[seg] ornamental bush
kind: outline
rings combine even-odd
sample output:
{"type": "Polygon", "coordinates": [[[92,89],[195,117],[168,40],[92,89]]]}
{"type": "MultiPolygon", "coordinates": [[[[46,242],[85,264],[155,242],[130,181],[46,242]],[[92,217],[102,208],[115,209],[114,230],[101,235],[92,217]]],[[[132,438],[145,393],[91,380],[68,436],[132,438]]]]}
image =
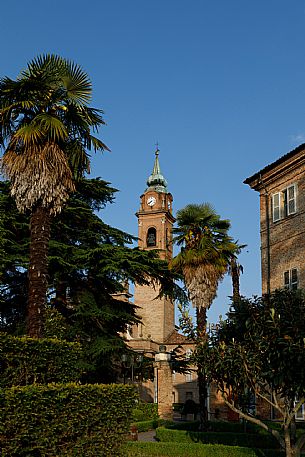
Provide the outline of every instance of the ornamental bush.
{"type": "Polygon", "coordinates": [[[195,443],[214,444],[221,444],[231,446],[236,446],[265,449],[276,449],[280,446],[277,441],[273,436],[260,434],[258,439],[257,434],[236,433],[214,432],[199,432],[180,430],[167,429],[163,427],[156,428],[156,438],[163,442],[195,443]]]}
{"type": "Polygon", "coordinates": [[[55,339],[34,339],[27,337],[15,337],[4,333],[0,333],[0,387],[10,387],[19,385],[40,384],[45,384],[55,382],[71,382],[76,381],[80,378],[81,370],[79,363],[81,358],[81,346],[77,343],[72,343],[55,339]]]}
{"type": "Polygon", "coordinates": [[[101,456],[106,457],[121,456],[120,448],[129,429],[131,414],[137,396],[134,387],[121,385],[82,385],[71,383],[61,385],[57,384],[24,386],[5,389],[0,389],[0,445],[2,457],[52,457],[56,456],[65,457],[97,457],[101,456]]]}

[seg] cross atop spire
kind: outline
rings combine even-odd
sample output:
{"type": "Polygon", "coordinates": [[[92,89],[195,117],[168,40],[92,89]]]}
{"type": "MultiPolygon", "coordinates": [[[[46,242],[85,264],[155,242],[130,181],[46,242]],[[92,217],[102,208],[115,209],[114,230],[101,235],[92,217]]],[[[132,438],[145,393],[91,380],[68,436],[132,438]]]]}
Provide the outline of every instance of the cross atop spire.
{"type": "Polygon", "coordinates": [[[147,187],[146,191],[150,190],[154,190],[158,192],[164,192],[164,193],[168,192],[167,187],[167,182],[164,177],[161,171],[159,161],[159,151],[160,153],[158,142],[156,144],[155,159],[152,173],[149,177],[147,181],[148,189],[147,187]]]}
{"type": "Polygon", "coordinates": [[[157,140],[156,144],[156,148],[155,155],[158,156],[159,154],[159,145],[157,140]]]}

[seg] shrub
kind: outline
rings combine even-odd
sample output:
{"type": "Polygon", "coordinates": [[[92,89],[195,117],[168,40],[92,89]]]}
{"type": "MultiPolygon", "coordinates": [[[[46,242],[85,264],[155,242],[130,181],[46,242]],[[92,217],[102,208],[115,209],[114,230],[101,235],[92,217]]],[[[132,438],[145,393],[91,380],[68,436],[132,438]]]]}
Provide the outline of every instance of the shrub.
{"type": "Polygon", "coordinates": [[[72,457],[78,456],[95,457],[100,456],[111,457],[120,455],[120,447],[129,428],[129,422],[136,397],[136,393],[133,387],[120,385],[80,385],[72,383],[61,385],[37,385],[0,389],[0,447],[2,452],[1,457],[47,457],[51,456],[72,457]]]}
{"type": "Polygon", "coordinates": [[[79,361],[81,357],[81,346],[77,343],[71,343],[54,339],[34,339],[27,337],[15,337],[0,332],[0,387],[10,387],[20,385],[27,385],[35,383],[40,384],[45,384],[53,382],[71,382],[76,381],[80,378],[81,370],[79,366],[79,361]]]}
{"type": "Polygon", "coordinates": [[[253,449],[229,446],[218,445],[181,443],[167,443],[137,442],[130,442],[124,446],[125,457],[206,457],[285,457],[284,453],[274,450],[253,449]]]}
{"type": "Polygon", "coordinates": [[[154,420],[158,419],[158,405],[155,403],[149,403],[139,402],[133,410],[132,415],[132,420],[136,422],[143,421],[145,421],[154,419],[154,420]]]}
{"type": "Polygon", "coordinates": [[[236,433],[212,432],[195,432],[191,431],[167,429],[164,427],[160,427],[156,429],[156,438],[163,442],[176,442],[193,443],[191,442],[209,444],[221,444],[231,446],[238,446],[254,448],[254,447],[264,449],[275,449],[279,447],[277,440],[272,435],[259,435],[259,440],[256,434],[236,433]]]}

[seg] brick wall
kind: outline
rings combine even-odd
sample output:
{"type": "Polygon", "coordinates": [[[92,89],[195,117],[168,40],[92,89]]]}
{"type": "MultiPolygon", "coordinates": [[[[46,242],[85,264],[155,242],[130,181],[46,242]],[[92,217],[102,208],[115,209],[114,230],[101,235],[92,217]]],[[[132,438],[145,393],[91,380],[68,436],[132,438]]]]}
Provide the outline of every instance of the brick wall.
{"type": "Polygon", "coordinates": [[[305,165],[301,164],[296,168],[288,169],[277,177],[274,177],[270,183],[266,177],[266,184],[265,189],[260,189],[260,210],[261,232],[261,254],[262,276],[262,293],[267,292],[267,240],[266,205],[266,190],[267,192],[269,211],[270,249],[270,291],[284,287],[284,272],[296,268],[298,269],[299,287],[305,287],[305,270],[304,266],[305,244],[305,165]],[[277,222],[273,222],[272,209],[272,194],[284,191],[282,190],[295,183],[297,187],[297,195],[296,197],[297,209],[296,213],[289,216],[284,217],[277,222]]]}

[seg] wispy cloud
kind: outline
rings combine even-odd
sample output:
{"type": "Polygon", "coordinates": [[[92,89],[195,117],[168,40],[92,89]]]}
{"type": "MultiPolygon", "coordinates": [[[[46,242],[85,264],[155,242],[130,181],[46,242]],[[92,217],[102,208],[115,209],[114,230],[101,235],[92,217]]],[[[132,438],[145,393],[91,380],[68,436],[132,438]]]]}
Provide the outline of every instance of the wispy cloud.
{"type": "Polygon", "coordinates": [[[305,133],[300,133],[296,134],[290,135],[290,139],[291,143],[295,144],[304,143],[305,141],[305,133]]]}

